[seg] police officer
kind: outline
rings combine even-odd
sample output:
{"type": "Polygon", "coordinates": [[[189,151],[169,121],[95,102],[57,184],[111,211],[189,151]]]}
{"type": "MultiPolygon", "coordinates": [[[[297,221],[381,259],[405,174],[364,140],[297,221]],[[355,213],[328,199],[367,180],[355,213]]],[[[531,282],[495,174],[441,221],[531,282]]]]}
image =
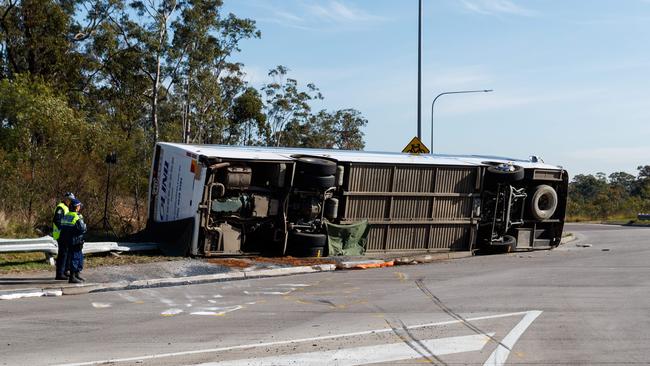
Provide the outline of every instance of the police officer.
{"type": "Polygon", "coordinates": [[[80,283],[85,280],[79,274],[83,268],[83,255],[82,250],[84,242],[84,235],[87,229],[82,217],[79,213],[82,207],[81,202],[76,198],[71,200],[70,211],[65,215],[61,221],[61,232],[60,239],[67,247],[67,268],[70,272],[69,279],[69,283],[80,283]]]}
{"type": "Polygon", "coordinates": [[[58,251],[56,261],[56,280],[68,280],[68,276],[66,276],[67,248],[60,239],[61,227],[61,221],[65,214],[69,213],[69,208],[72,199],[75,199],[74,193],[66,192],[61,202],[59,202],[55,208],[53,219],[53,228],[52,235],[58,244],[58,251]]]}

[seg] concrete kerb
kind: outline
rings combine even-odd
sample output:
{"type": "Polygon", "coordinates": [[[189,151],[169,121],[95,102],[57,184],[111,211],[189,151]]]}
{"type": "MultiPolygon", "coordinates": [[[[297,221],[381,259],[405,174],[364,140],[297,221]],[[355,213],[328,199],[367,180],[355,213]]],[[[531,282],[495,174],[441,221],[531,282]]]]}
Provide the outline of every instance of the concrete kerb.
{"type": "Polygon", "coordinates": [[[403,264],[430,263],[434,261],[463,258],[472,256],[472,252],[447,252],[443,253],[422,254],[395,258],[381,259],[340,260],[335,264],[322,264],[305,266],[263,269],[206,275],[172,278],[165,278],[129,281],[121,281],[109,283],[92,283],[76,285],[65,285],[60,287],[20,289],[16,290],[0,291],[0,300],[30,297],[73,295],[112,291],[137,289],[157,287],[167,287],[228,281],[269,277],[285,276],[297,274],[304,274],[355,268],[358,264],[379,263],[394,261],[396,265],[403,264]]]}
{"type": "Polygon", "coordinates": [[[459,251],[457,252],[426,253],[420,254],[397,256],[391,256],[379,259],[360,259],[355,258],[351,259],[337,260],[337,269],[351,269],[356,268],[360,265],[379,264],[387,262],[394,262],[394,265],[400,265],[426,263],[430,263],[436,261],[465,258],[473,256],[471,251],[459,251]]]}

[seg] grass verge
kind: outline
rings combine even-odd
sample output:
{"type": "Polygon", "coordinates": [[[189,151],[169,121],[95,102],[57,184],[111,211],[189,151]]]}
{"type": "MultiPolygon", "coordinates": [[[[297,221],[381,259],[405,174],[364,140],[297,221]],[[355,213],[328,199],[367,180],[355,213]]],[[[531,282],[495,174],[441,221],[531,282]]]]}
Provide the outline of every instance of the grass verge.
{"type": "MultiPolygon", "coordinates": [[[[156,254],[137,254],[125,253],[118,255],[107,253],[99,253],[85,255],[84,268],[93,268],[105,266],[116,266],[134,264],[181,260],[185,258],[181,257],[169,257],[156,254]]],[[[11,253],[0,255],[0,274],[19,273],[37,271],[50,271],[54,272],[54,266],[50,266],[46,261],[43,253],[11,253]]]]}

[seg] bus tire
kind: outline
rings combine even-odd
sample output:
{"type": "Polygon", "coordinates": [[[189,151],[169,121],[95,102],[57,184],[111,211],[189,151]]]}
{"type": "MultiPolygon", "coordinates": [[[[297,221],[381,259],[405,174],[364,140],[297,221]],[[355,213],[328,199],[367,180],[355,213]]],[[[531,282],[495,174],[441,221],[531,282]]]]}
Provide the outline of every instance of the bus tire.
{"type": "Polygon", "coordinates": [[[531,212],[534,217],[539,220],[546,220],[552,217],[556,210],[558,205],[558,197],[557,193],[553,187],[546,185],[537,186],[531,200],[531,212]]]}
{"type": "Polygon", "coordinates": [[[295,183],[296,187],[308,189],[311,188],[325,189],[330,188],[335,186],[335,175],[319,176],[303,174],[299,174],[296,178],[296,182],[295,183]]]}
{"type": "Polygon", "coordinates": [[[337,164],[333,161],[322,158],[307,156],[299,156],[295,158],[296,160],[296,171],[307,175],[322,176],[327,176],[336,174],[337,164]]]}
{"type": "Polygon", "coordinates": [[[510,183],[522,180],[524,177],[524,168],[520,166],[513,165],[514,169],[513,171],[507,171],[501,170],[496,166],[488,166],[485,174],[488,181],[489,180],[498,183],[510,183]]]}
{"type": "Polygon", "coordinates": [[[289,232],[288,247],[288,253],[294,256],[300,257],[317,256],[325,256],[325,249],[327,245],[327,235],[320,233],[308,233],[296,231],[289,232]]]}

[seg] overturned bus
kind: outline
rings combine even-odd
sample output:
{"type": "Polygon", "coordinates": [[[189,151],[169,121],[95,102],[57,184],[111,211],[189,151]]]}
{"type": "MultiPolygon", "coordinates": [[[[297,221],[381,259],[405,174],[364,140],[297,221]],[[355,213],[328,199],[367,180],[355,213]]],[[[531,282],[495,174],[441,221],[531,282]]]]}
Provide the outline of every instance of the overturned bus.
{"type": "Polygon", "coordinates": [[[204,256],[265,253],[276,255],[327,255],[327,223],[343,225],[363,221],[368,223],[364,244],[366,252],[415,252],[470,251],[483,249],[522,250],[549,249],[560,244],[564,222],[567,197],[568,173],[560,167],[547,164],[534,157],[524,160],[486,156],[420,155],[409,154],[309,149],[244,147],[158,143],[155,148],[149,187],[148,229],[175,254],[204,256]]]}

